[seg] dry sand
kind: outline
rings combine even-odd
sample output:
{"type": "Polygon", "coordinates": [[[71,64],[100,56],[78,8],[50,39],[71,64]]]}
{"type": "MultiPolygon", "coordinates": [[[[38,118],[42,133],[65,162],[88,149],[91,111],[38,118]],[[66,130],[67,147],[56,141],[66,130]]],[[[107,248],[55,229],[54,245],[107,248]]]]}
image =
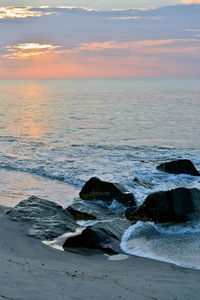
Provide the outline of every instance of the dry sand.
{"type": "Polygon", "coordinates": [[[83,299],[87,300],[92,299],[96,300],[101,299],[124,299],[128,300],[153,299],[178,299],[182,300],[185,299],[200,299],[200,271],[178,267],[174,265],[147,259],[130,256],[126,259],[117,261],[108,260],[108,257],[102,254],[96,254],[91,256],[87,256],[56,250],[44,244],[39,240],[27,236],[25,227],[17,223],[11,221],[7,215],[4,215],[5,207],[0,206],[0,238],[1,242],[0,247],[0,299],[21,300],[42,300],[83,299]]]}

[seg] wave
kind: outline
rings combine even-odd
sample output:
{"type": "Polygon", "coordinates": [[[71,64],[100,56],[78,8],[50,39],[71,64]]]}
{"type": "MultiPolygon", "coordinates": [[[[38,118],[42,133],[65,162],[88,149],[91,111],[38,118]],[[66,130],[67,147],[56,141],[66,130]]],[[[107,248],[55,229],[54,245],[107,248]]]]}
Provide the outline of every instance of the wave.
{"type": "Polygon", "coordinates": [[[163,224],[157,225],[152,222],[143,223],[145,222],[140,221],[128,228],[125,232],[122,238],[120,246],[124,253],[128,254],[167,262],[175,264],[181,266],[193,268],[200,269],[200,255],[199,251],[200,237],[200,220],[197,222],[189,222],[182,224],[163,224]]]}
{"type": "Polygon", "coordinates": [[[0,164],[0,169],[4,169],[8,171],[21,172],[33,174],[44,178],[48,178],[52,180],[55,180],[68,183],[69,184],[79,187],[83,185],[84,181],[77,179],[76,179],[69,177],[65,174],[56,174],[58,175],[48,173],[45,169],[44,166],[40,166],[32,168],[24,167],[12,166],[8,164],[4,163],[2,164],[0,164]]]}

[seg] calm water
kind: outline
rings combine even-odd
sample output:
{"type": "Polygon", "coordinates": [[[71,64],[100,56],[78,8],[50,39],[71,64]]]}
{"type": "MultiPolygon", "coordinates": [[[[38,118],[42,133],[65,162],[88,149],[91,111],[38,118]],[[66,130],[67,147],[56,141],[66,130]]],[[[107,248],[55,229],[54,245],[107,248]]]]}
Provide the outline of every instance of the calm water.
{"type": "MultiPolygon", "coordinates": [[[[164,190],[180,186],[200,188],[200,179],[182,175],[177,176],[164,174],[156,170],[156,166],[161,162],[177,158],[187,158],[193,161],[196,167],[200,171],[200,128],[199,124],[200,114],[200,79],[134,79],[26,80],[0,80],[0,204],[14,206],[20,201],[33,194],[59,203],[64,206],[70,203],[78,194],[85,181],[92,176],[97,176],[106,180],[120,182],[136,195],[139,204],[143,202],[146,196],[155,190],[164,190]],[[136,176],[150,181],[156,185],[153,191],[144,187],[135,185],[133,180],[136,176]]],[[[122,246],[125,252],[164,260],[200,268],[200,224],[187,224],[187,230],[183,227],[159,228],[152,224],[137,224],[137,228],[133,227],[124,235],[122,246]]]]}

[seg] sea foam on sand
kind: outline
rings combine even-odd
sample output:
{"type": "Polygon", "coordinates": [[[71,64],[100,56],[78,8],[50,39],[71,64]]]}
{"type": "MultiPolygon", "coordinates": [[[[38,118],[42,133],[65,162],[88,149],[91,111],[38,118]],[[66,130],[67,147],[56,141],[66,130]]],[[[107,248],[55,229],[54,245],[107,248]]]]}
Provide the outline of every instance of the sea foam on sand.
{"type": "Polygon", "coordinates": [[[91,299],[124,299],[128,300],[163,299],[199,299],[200,287],[199,283],[200,271],[191,269],[182,268],[174,265],[148,259],[131,256],[123,260],[109,260],[108,257],[102,254],[97,254],[88,256],[60,251],[46,245],[39,240],[26,235],[26,227],[10,220],[5,213],[8,208],[0,205],[0,235],[1,239],[0,250],[0,270],[1,274],[0,279],[0,299],[25,300],[38,300],[91,299]]]}

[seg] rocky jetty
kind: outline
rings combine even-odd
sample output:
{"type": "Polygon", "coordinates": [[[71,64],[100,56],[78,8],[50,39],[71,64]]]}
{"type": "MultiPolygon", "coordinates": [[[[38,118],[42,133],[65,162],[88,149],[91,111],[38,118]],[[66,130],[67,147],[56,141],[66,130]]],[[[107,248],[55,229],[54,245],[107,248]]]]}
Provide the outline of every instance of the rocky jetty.
{"type": "Polygon", "coordinates": [[[148,196],[147,197],[142,205],[131,213],[130,211],[126,213],[127,218],[132,221],[136,221],[140,220],[145,221],[152,221],[156,223],[169,222],[184,222],[189,221],[195,218],[199,214],[200,210],[200,190],[195,188],[191,189],[183,188],[178,188],[167,191],[161,191],[153,193],[148,196]]]}
{"type": "Polygon", "coordinates": [[[92,177],[89,181],[86,182],[81,191],[79,194],[80,198],[84,200],[101,200],[107,202],[111,204],[114,199],[125,206],[129,207],[130,206],[135,206],[136,204],[136,200],[133,194],[129,192],[120,184],[103,181],[96,177],[92,177]]]}
{"type": "MultiPolygon", "coordinates": [[[[134,195],[129,192],[120,184],[107,182],[103,181],[93,176],[89,181],[87,181],[80,192],[80,198],[77,198],[65,209],[56,203],[33,196],[21,202],[12,209],[7,212],[12,220],[23,223],[28,230],[28,235],[44,240],[51,240],[65,233],[71,233],[63,244],[63,249],[68,250],[74,248],[98,249],[110,253],[114,254],[122,252],[120,246],[122,236],[125,231],[133,222],[140,221],[151,221],[157,223],[176,222],[180,223],[198,219],[200,219],[200,190],[194,188],[190,189],[182,187],[166,191],[160,191],[149,194],[142,205],[138,207],[134,195]],[[77,220],[85,220],[92,221],[83,227],[77,224],[77,220]]],[[[136,178],[133,183],[145,185],[148,189],[154,186],[149,182],[136,178]]],[[[178,172],[183,171],[183,163],[181,168],[176,160],[174,171],[178,172]]],[[[187,168],[184,172],[188,172],[192,173],[192,168],[190,163],[186,162],[187,168]]],[[[168,170],[168,167],[161,167],[162,170],[168,170]]]]}
{"type": "Polygon", "coordinates": [[[63,234],[67,232],[75,232],[79,225],[75,221],[71,214],[61,206],[53,202],[33,196],[27,199],[22,201],[11,210],[8,213],[11,219],[18,222],[25,223],[28,230],[28,235],[44,240],[50,240],[63,234]]]}
{"type": "Polygon", "coordinates": [[[97,222],[93,225],[87,227],[83,230],[81,234],[68,238],[65,242],[63,246],[64,249],[67,250],[70,248],[80,248],[99,249],[103,251],[108,253],[115,254],[122,253],[120,246],[121,238],[124,232],[131,224],[128,220],[118,219],[119,220],[97,222]]]}
{"type": "Polygon", "coordinates": [[[168,162],[163,163],[157,166],[157,169],[171,174],[185,174],[195,176],[200,176],[200,174],[195,167],[193,163],[189,160],[185,159],[180,159],[182,160],[176,160],[168,162]]]}

